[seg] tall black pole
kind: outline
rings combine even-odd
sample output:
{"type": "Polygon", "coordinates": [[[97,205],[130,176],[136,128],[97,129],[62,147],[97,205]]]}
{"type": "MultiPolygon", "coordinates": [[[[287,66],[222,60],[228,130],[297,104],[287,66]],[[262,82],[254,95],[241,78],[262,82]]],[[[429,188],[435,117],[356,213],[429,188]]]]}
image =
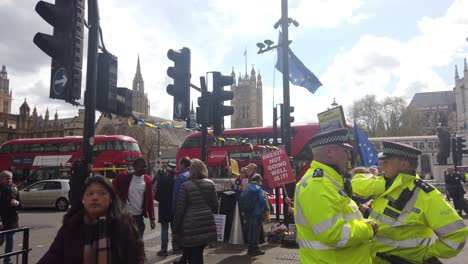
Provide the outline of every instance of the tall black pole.
{"type": "Polygon", "coordinates": [[[83,139],[83,148],[82,159],[75,160],[72,165],[72,172],[73,176],[70,181],[70,191],[71,207],[69,213],[74,212],[82,207],[82,192],[86,178],[92,175],[92,154],[94,139],[95,111],[96,105],[95,101],[97,80],[97,57],[98,47],[99,19],[98,0],[88,0],[88,25],[89,23],[88,46],[87,71],[86,88],[84,97],[85,113],[83,139]]]}
{"type": "Polygon", "coordinates": [[[284,121],[284,139],[285,149],[289,157],[291,154],[291,147],[290,114],[290,100],[289,77],[289,59],[288,55],[289,47],[289,38],[288,29],[289,25],[288,10],[288,0],[282,0],[281,7],[282,15],[281,19],[282,35],[281,33],[282,39],[281,39],[283,62],[282,60],[283,70],[283,110],[281,114],[284,121]]]}
{"type": "Polygon", "coordinates": [[[85,109],[83,143],[83,159],[90,173],[92,168],[92,153],[94,140],[95,126],[96,93],[97,75],[97,60],[98,48],[99,26],[100,28],[99,18],[98,0],[88,0],[88,23],[90,27],[89,29],[88,48],[87,71],[86,88],[84,101],[85,109]]]}
{"type": "MultiPolygon", "coordinates": [[[[201,160],[206,163],[207,163],[207,156],[208,158],[207,149],[207,138],[208,130],[206,125],[204,124],[202,124],[201,129],[201,160]]],[[[206,78],[202,76],[200,78],[201,94],[203,95],[201,96],[206,98],[206,95],[204,94],[208,93],[206,84],[205,79],[206,78]]],[[[205,106],[203,107],[207,107],[209,106],[205,106]]]]}

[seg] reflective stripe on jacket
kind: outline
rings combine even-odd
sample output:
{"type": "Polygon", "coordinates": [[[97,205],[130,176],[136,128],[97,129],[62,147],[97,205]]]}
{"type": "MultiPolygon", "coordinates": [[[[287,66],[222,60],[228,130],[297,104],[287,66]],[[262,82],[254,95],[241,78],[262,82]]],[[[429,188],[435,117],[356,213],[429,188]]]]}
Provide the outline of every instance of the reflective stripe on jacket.
{"type": "Polygon", "coordinates": [[[373,235],[372,226],[364,220],[355,203],[345,194],[343,179],[334,169],[317,161],[313,161],[310,168],[300,182],[296,185],[294,214],[297,231],[297,238],[300,248],[299,252],[301,263],[371,263],[369,241],[373,235]],[[314,173],[317,169],[323,172],[323,176],[317,176],[321,173],[314,173]]]}
{"type": "Polygon", "coordinates": [[[444,199],[442,195],[436,188],[425,190],[415,185],[415,180],[420,177],[407,174],[399,174],[388,189],[376,197],[372,204],[369,218],[374,219],[379,225],[379,230],[372,243],[372,253],[381,252],[401,257],[415,263],[421,263],[430,257],[449,258],[458,254],[462,249],[468,234],[468,229],[455,211],[444,199]],[[397,201],[404,190],[411,191],[411,197],[400,210],[394,207],[397,201]],[[434,233],[438,238],[431,240],[434,233]]]}
{"type": "Polygon", "coordinates": [[[359,197],[364,198],[372,198],[381,194],[385,191],[385,180],[383,176],[368,177],[364,174],[356,174],[351,181],[352,185],[353,193],[359,197]]]}

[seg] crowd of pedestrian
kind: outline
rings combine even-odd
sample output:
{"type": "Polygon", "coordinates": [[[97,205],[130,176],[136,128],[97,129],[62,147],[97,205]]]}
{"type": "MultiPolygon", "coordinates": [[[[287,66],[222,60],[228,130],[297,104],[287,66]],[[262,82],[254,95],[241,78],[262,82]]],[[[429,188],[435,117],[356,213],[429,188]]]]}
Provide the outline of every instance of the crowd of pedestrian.
{"type": "MultiPolygon", "coordinates": [[[[455,256],[462,250],[468,235],[468,230],[461,218],[463,211],[468,214],[463,185],[467,180],[450,167],[444,175],[448,195],[453,201],[455,210],[435,188],[422,180],[416,173],[421,151],[408,145],[384,141],[378,166],[349,169],[352,148],[346,128],[316,134],[308,142],[314,159],[305,175],[296,185],[294,198],[285,200],[294,219],[301,263],[440,263],[438,258],[449,258],[455,256]]],[[[63,223],[50,247],[38,263],[146,263],[143,239],[145,228],[145,217],[149,219],[151,229],[155,228],[154,200],[158,201],[158,222],[161,226],[161,247],[156,256],[167,257],[170,253],[168,246],[172,243],[172,254],[182,254],[175,264],[203,264],[203,250],[218,240],[214,214],[218,214],[220,205],[213,181],[209,179],[208,167],[201,160],[184,157],[177,162],[165,164],[153,178],[147,174],[147,163],[142,157],[135,160],[132,171],[120,173],[111,183],[102,176],[89,177],[84,184],[81,203],[67,212],[63,219],[63,223]]],[[[257,164],[251,163],[240,169],[232,187],[236,194],[236,203],[239,207],[242,235],[249,256],[263,255],[260,245],[264,240],[263,224],[269,220],[270,206],[267,192],[263,187],[263,178],[257,171],[257,164]]],[[[10,230],[18,227],[18,215],[16,210],[19,205],[16,188],[12,183],[12,174],[8,171],[0,172],[0,214],[3,230],[10,230]]],[[[6,253],[12,251],[14,234],[4,235],[6,253]]],[[[5,257],[4,263],[11,264],[11,258],[5,257]]]]}

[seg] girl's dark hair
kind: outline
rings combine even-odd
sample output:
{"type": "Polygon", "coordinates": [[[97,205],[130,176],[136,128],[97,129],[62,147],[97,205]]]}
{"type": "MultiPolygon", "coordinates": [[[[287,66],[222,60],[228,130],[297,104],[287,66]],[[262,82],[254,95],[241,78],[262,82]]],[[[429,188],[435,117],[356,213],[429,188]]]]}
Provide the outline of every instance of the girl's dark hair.
{"type": "MultiPolygon", "coordinates": [[[[83,194],[91,184],[99,184],[107,190],[111,199],[108,210],[107,218],[108,228],[108,233],[111,243],[111,251],[112,263],[138,263],[138,260],[144,257],[144,245],[142,240],[139,235],[138,230],[132,218],[131,218],[123,207],[119,197],[113,187],[108,181],[107,179],[101,176],[93,176],[95,177],[90,177],[85,181],[83,189],[83,194]]],[[[84,207],[81,202],[81,210],[74,210],[77,211],[81,211],[81,216],[84,217],[85,211],[84,207]]],[[[66,221],[74,216],[66,216],[71,212],[68,212],[64,219],[64,224],[68,222],[66,221]]]]}

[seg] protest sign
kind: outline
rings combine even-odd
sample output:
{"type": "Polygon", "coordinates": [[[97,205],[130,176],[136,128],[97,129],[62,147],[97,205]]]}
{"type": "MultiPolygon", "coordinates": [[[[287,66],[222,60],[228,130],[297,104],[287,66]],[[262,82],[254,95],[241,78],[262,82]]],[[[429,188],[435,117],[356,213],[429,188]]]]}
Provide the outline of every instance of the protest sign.
{"type": "Polygon", "coordinates": [[[284,149],[277,150],[271,151],[262,154],[262,162],[264,170],[264,178],[263,185],[267,188],[274,188],[288,183],[295,182],[295,177],[292,171],[290,163],[287,155],[284,149]]]}

